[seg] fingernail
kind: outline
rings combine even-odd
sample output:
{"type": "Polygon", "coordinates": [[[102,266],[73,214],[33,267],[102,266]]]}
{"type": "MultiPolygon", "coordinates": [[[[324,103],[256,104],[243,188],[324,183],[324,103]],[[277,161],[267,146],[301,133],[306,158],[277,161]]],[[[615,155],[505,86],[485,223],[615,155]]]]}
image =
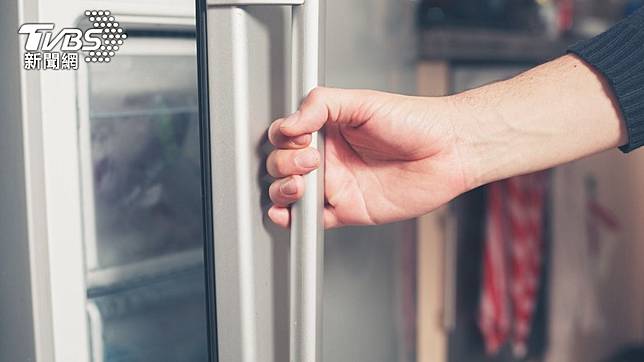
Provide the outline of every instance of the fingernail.
{"type": "Polygon", "coordinates": [[[270,218],[273,219],[277,216],[277,210],[272,207],[270,208],[269,208],[267,213],[270,218]]]}
{"type": "Polygon", "coordinates": [[[284,121],[281,126],[282,127],[289,128],[294,126],[299,116],[299,111],[296,112],[288,116],[284,121]]]}
{"type": "Polygon", "coordinates": [[[293,195],[297,193],[297,187],[296,183],[293,179],[289,179],[281,184],[280,189],[281,192],[286,195],[293,195]]]}
{"type": "Polygon", "coordinates": [[[292,142],[297,145],[304,146],[309,144],[310,140],[308,135],[301,135],[292,139],[292,142]]]}
{"type": "Polygon", "coordinates": [[[318,166],[319,160],[317,153],[313,151],[307,151],[299,153],[294,160],[296,166],[307,169],[314,168],[318,166]]]}

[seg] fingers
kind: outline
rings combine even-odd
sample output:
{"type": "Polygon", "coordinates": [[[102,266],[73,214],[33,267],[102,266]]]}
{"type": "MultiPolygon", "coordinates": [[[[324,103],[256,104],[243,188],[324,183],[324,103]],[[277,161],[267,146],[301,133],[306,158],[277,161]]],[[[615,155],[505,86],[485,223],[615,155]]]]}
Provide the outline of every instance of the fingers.
{"type": "Polygon", "coordinates": [[[283,149],[299,149],[303,148],[308,147],[311,142],[311,135],[309,134],[300,135],[295,137],[290,137],[283,134],[280,129],[281,124],[286,120],[284,119],[279,119],[272,123],[268,131],[268,136],[269,140],[276,148],[283,149]]]}
{"type": "Polygon", "coordinates": [[[274,205],[281,207],[285,207],[293,203],[302,197],[304,190],[304,182],[302,176],[296,175],[276,180],[269,188],[269,196],[274,205]]]}
{"type": "MultiPolygon", "coordinates": [[[[316,150],[309,148],[311,141],[311,133],[318,131],[329,121],[336,122],[357,127],[368,121],[370,114],[370,105],[378,104],[380,93],[372,91],[323,88],[316,88],[305,98],[298,111],[285,118],[276,120],[270,127],[268,133],[269,140],[277,149],[270,154],[267,160],[267,169],[270,175],[278,179],[269,187],[269,195],[274,204],[268,212],[269,217],[277,224],[284,227],[288,226],[290,222],[290,213],[288,206],[301,198],[304,191],[304,184],[302,176],[316,169],[320,164],[320,155],[316,150]]],[[[340,222],[333,211],[325,208],[324,217],[325,227],[331,228],[341,226],[340,222]]]]}
{"type": "MultiPolygon", "coordinates": [[[[277,225],[284,228],[288,228],[290,225],[291,216],[290,218],[290,211],[288,207],[272,206],[268,211],[268,215],[271,220],[277,225]]],[[[323,211],[324,227],[327,229],[331,229],[343,226],[341,222],[338,219],[333,210],[329,208],[325,208],[324,213],[323,211]]]]}
{"type": "Polygon", "coordinates": [[[320,156],[317,150],[310,148],[298,150],[274,150],[268,157],[266,163],[268,173],[275,178],[281,178],[293,175],[302,175],[310,172],[319,167],[320,163],[320,156]]]}
{"type": "Polygon", "coordinates": [[[296,137],[308,135],[321,129],[327,121],[349,124],[357,127],[368,119],[364,111],[367,105],[372,103],[379,93],[374,91],[325,88],[319,87],[310,92],[301,105],[298,111],[283,119],[279,119],[272,124],[269,133],[269,138],[274,145],[279,148],[299,148],[304,147],[311,141],[304,143],[305,139],[296,137]]]}
{"type": "Polygon", "coordinates": [[[271,220],[277,225],[286,228],[290,225],[290,211],[287,207],[272,206],[268,211],[268,215],[271,220]]]}

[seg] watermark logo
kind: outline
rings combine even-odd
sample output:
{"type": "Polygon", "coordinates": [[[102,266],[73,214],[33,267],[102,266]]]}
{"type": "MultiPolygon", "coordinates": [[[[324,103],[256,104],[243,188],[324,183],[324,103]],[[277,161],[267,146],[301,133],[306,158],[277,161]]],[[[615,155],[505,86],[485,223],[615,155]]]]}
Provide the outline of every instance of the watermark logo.
{"type": "Polygon", "coordinates": [[[78,70],[80,58],[89,63],[109,63],[119,50],[127,37],[126,33],[109,10],[86,10],[84,14],[91,24],[90,28],[84,30],[77,28],[64,28],[55,33],[55,23],[24,23],[18,31],[19,34],[26,35],[24,59],[24,70],[78,70]]]}

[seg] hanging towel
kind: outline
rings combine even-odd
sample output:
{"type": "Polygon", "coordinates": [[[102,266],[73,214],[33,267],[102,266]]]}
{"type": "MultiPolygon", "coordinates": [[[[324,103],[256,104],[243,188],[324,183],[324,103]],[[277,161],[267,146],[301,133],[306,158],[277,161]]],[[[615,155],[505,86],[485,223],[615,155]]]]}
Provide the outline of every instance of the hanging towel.
{"type": "Polygon", "coordinates": [[[483,266],[483,272],[479,316],[479,327],[483,336],[487,353],[491,355],[496,354],[505,343],[511,342],[515,356],[520,358],[525,356],[538,292],[541,272],[543,247],[543,222],[546,192],[547,173],[543,172],[534,174],[516,177],[491,184],[488,189],[487,212],[483,266]]]}

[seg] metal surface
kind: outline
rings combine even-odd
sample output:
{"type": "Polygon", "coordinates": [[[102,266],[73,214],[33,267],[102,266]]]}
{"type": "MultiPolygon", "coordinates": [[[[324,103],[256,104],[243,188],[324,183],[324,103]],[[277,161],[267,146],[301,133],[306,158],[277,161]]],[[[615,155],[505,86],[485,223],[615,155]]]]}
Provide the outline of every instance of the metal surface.
{"type": "MultiPolygon", "coordinates": [[[[280,285],[275,276],[279,272],[276,257],[287,253],[274,249],[280,238],[263,225],[263,213],[256,203],[267,186],[252,182],[258,167],[265,173],[263,156],[252,152],[265,138],[265,131],[274,117],[284,115],[287,110],[275,105],[288,105],[293,112],[309,91],[321,84],[323,65],[322,2],[312,0],[292,7],[282,5],[298,4],[302,1],[244,1],[208,2],[208,52],[209,74],[210,123],[212,144],[213,225],[217,303],[218,316],[219,358],[225,361],[284,361],[286,351],[290,351],[290,361],[312,362],[320,361],[321,341],[321,288],[323,259],[322,206],[322,169],[305,177],[307,191],[303,200],[293,207],[293,226],[291,232],[290,273],[290,313],[282,315],[271,302],[279,303],[280,295],[286,296],[286,285],[280,285]],[[289,348],[280,340],[282,333],[290,336],[289,348]],[[288,332],[280,330],[280,323],[289,319],[288,332]],[[277,94],[290,94],[289,99],[276,99],[277,94]],[[284,70],[290,66],[290,85],[284,70]],[[287,57],[290,43],[291,60],[287,57]],[[263,6],[237,6],[250,4],[263,6]]],[[[321,134],[316,134],[312,147],[322,148],[321,134]]]]}
{"type": "MultiPolygon", "coordinates": [[[[304,177],[305,191],[303,198],[291,207],[290,278],[290,362],[321,362],[322,319],[321,310],[324,255],[323,211],[324,205],[324,171],[323,166],[304,177]]],[[[304,4],[293,8],[292,41],[292,62],[291,111],[295,112],[303,98],[314,88],[323,84],[324,74],[323,58],[324,54],[324,0],[307,0],[304,4]]],[[[313,135],[311,147],[316,148],[324,155],[323,136],[320,132],[313,135]]]]}
{"type": "MultiPolygon", "coordinates": [[[[412,337],[403,345],[397,343],[400,334],[412,331],[407,322],[413,313],[395,308],[395,303],[403,297],[397,290],[401,281],[395,278],[395,250],[401,246],[406,235],[401,231],[412,226],[392,224],[376,227],[339,228],[325,232],[323,319],[322,353],[324,362],[347,361],[390,362],[412,362],[412,358],[406,359],[401,357],[407,348],[413,347],[412,337]]],[[[415,52],[416,45],[414,21],[416,2],[396,0],[326,0],[326,86],[345,88],[374,89],[405,94],[415,94],[416,57],[415,52]],[[346,21],[347,14],[361,14],[352,17],[352,21],[346,21]]]]}
{"type": "Polygon", "coordinates": [[[51,316],[49,310],[49,283],[47,279],[47,266],[46,243],[38,243],[46,232],[42,201],[44,197],[44,179],[42,171],[42,153],[40,123],[30,112],[38,113],[38,99],[28,100],[27,85],[37,85],[39,81],[38,75],[24,71],[21,62],[21,45],[15,33],[25,16],[31,15],[34,9],[28,10],[21,0],[3,4],[0,14],[0,40],[4,49],[0,54],[0,75],[4,81],[0,87],[0,106],[4,110],[0,123],[0,169],[4,170],[0,181],[0,231],[0,290],[4,291],[0,296],[0,355],[4,361],[32,361],[53,353],[51,316]],[[44,265],[34,265],[33,261],[44,262],[44,265]],[[31,114],[31,122],[26,121],[31,114]]]}
{"type": "Polygon", "coordinates": [[[215,8],[208,13],[210,99],[211,115],[211,139],[215,141],[212,146],[212,169],[216,174],[229,177],[213,177],[213,196],[216,281],[217,289],[217,310],[226,312],[218,314],[219,360],[226,361],[256,362],[256,336],[254,292],[252,235],[250,226],[253,222],[250,212],[250,202],[251,177],[249,164],[249,143],[246,137],[249,119],[246,104],[249,100],[248,89],[248,54],[244,45],[246,41],[245,12],[238,8],[215,8]]]}
{"type": "Polygon", "coordinates": [[[207,0],[208,6],[235,6],[258,5],[300,5],[304,3],[304,0],[207,0]]]}
{"type": "Polygon", "coordinates": [[[287,268],[288,244],[286,232],[278,230],[264,220],[265,213],[262,209],[268,202],[266,195],[267,186],[264,182],[266,130],[273,118],[286,114],[286,68],[291,18],[290,8],[282,6],[218,7],[208,8],[208,65],[212,182],[214,258],[218,340],[218,357],[220,361],[261,362],[282,362],[288,360],[288,272],[287,268]]]}

